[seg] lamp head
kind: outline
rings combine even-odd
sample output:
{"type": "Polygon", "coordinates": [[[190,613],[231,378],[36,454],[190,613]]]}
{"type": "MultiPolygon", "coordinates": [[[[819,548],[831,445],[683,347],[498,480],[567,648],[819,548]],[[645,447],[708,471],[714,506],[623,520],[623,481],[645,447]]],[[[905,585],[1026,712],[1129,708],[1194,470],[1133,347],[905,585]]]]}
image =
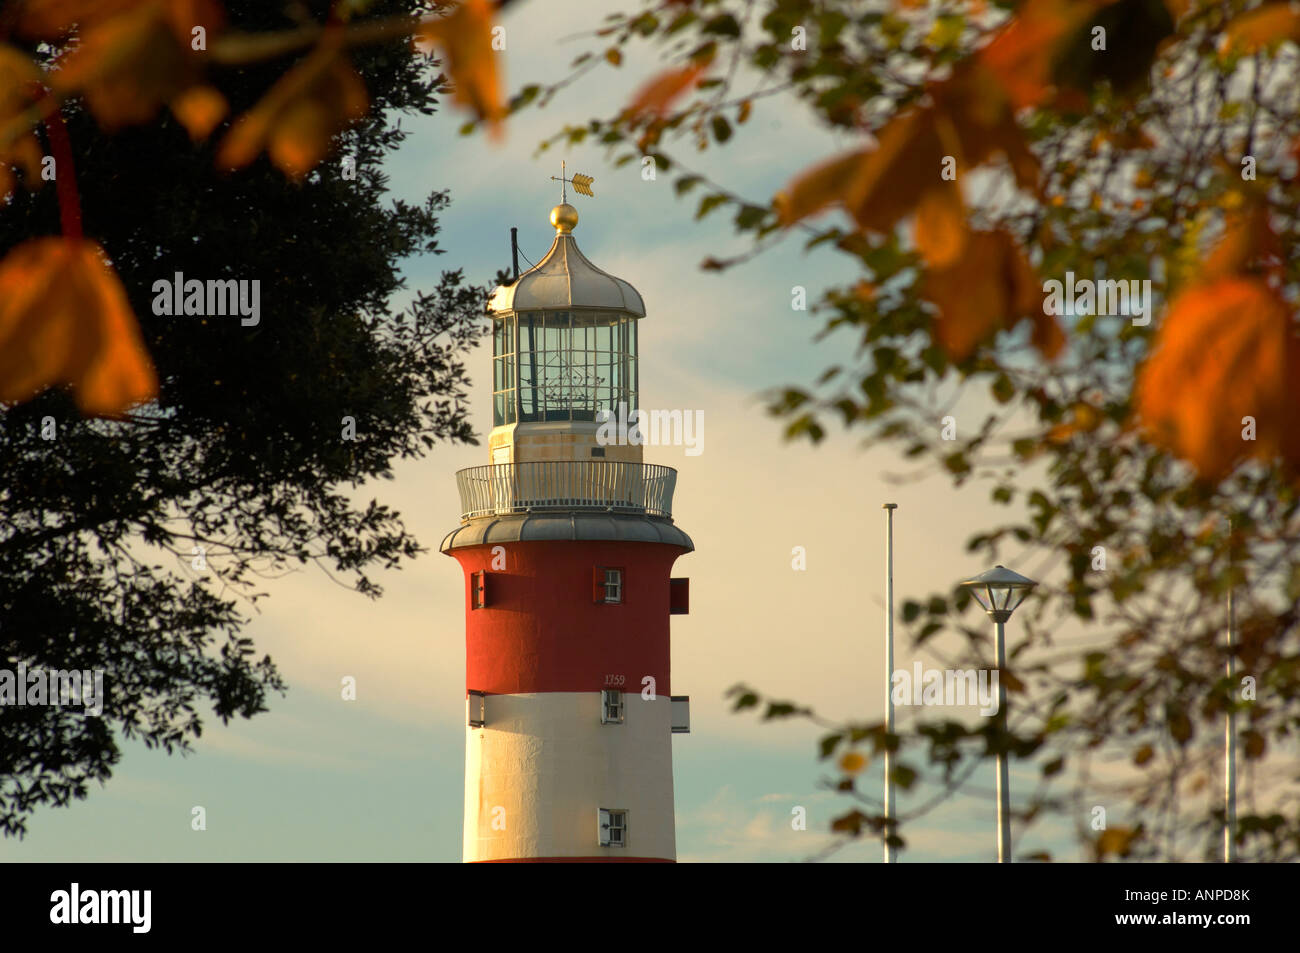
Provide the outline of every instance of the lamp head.
{"type": "Polygon", "coordinates": [[[1005,623],[1038,583],[1000,565],[992,569],[963,581],[960,585],[969,590],[986,613],[996,622],[1005,623]]]}

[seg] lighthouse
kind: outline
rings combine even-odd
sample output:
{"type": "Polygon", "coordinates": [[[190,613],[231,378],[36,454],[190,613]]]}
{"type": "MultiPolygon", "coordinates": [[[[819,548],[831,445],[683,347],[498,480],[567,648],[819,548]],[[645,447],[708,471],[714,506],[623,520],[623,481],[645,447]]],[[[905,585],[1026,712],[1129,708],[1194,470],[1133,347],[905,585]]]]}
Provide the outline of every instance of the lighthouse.
{"type": "Polygon", "coordinates": [[[633,285],[592,265],[575,244],[578,211],[566,201],[551,210],[554,242],[538,264],[494,291],[489,303],[493,348],[493,426],[488,441],[490,463],[457,472],[461,524],[444,538],[440,549],[457,560],[464,574],[466,633],[466,730],[464,854],[465,862],[671,862],[676,860],[672,752],[672,735],[689,731],[689,698],[671,695],[670,616],[689,610],[688,580],[671,576],[675,560],[694,549],[692,541],[671,519],[676,470],[643,462],[641,442],[607,439],[602,420],[638,408],[638,337],[646,306],[633,285]]]}

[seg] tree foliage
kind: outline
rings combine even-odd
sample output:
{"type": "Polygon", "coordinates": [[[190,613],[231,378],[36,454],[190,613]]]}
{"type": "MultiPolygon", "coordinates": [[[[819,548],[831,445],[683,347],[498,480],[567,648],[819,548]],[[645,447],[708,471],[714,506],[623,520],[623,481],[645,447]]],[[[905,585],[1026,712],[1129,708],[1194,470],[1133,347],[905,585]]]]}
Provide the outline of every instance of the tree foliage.
{"type": "MultiPolygon", "coordinates": [[[[1300,20],[1289,5],[1193,0],[1051,0],[846,3],[842,0],[676,0],[610,16],[574,64],[574,75],[620,67],[631,44],[659,48],[667,64],[620,113],[564,128],[550,143],[602,142],[618,165],[650,156],[703,216],[727,209],[754,246],[737,260],[703,262],[713,270],[799,242],[809,253],[848,256],[861,276],[820,299],[826,330],[855,338],[854,358],[775,393],[771,405],[793,439],[822,440],[834,420],[962,483],[980,479],[1009,516],[968,541],[968,549],[989,563],[1015,560],[1045,582],[1012,625],[1010,726],[921,717],[892,737],[878,724],[827,725],[821,756],[898,747],[895,780],[959,791],[976,767],[1000,751],[1037,766],[1044,783],[1017,799],[1017,836],[1049,815],[1076,829],[1086,856],[1179,859],[1216,854],[1223,822],[1220,781],[1224,716],[1234,711],[1247,791],[1234,833],[1244,859],[1295,860],[1300,854],[1296,729],[1300,724],[1300,579],[1297,295],[1300,20]],[[774,197],[747,197],[690,169],[690,151],[731,147],[737,129],[765,109],[794,105],[820,125],[860,143],[801,171],[774,197]],[[1050,281],[1150,281],[1151,307],[1146,315],[1054,300],[1050,281]],[[1236,677],[1226,677],[1226,603],[1231,590],[1237,601],[1236,677]],[[1105,831],[1089,823],[1094,804],[1110,811],[1105,831]],[[955,414],[956,440],[944,439],[942,418],[955,414]]],[[[951,667],[990,667],[990,631],[961,591],[942,591],[904,603],[914,646],[947,647],[951,667]]],[[[834,786],[861,803],[833,826],[848,835],[888,836],[879,800],[854,785],[861,763],[851,758],[834,786]]],[[[767,706],[767,717],[818,715],[741,687],[737,707],[767,706]]],[[[514,108],[545,101],[574,77],[552,87],[523,87],[514,108]]]]}
{"type": "Polygon", "coordinates": [[[328,46],[330,4],[270,5],[250,0],[218,4],[30,2],[0,4],[0,70],[24,57],[41,71],[59,111],[15,119],[38,150],[36,165],[66,135],[76,170],[59,161],[56,188],[14,187],[0,214],[0,487],[0,669],[103,670],[106,699],[102,718],[76,707],[7,705],[0,710],[0,827],[19,835],[38,806],[67,804],[110,776],[122,736],[172,751],[200,736],[206,707],[223,721],[263,711],[285,681],[240,631],[269,578],[311,563],[368,596],[380,595],[373,572],[398,566],[421,550],[393,508],[357,493],[362,481],[391,477],[394,460],[421,457],[442,440],[474,442],[466,415],[463,352],[476,341],[485,291],[451,270],[398,311],[403,259],[438,252],[438,217],[449,196],[435,191],[418,205],[389,199],[382,163],[404,140],[397,115],[432,113],[443,77],[408,41],[427,5],[400,0],[370,3],[349,25],[366,44],[328,46]],[[155,281],[185,278],[260,281],[260,318],[155,314],[155,281]],[[214,25],[213,61],[188,54],[191,16],[202,14],[214,25]]]}

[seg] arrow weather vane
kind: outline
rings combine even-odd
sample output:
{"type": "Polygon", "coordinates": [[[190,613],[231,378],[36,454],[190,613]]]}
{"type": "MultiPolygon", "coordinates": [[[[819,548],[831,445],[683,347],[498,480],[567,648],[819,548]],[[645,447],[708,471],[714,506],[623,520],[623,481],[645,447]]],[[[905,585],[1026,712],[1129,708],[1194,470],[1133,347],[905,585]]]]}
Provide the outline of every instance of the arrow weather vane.
{"type": "Polygon", "coordinates": [[[594,181],[593,177],[576,172],[571,178],[565,178],[566,164],[562,159],[562,175],[558,177],[552,176],[551,181],[562,181],[562,202],[567,203],[567,184],[573,184],[576,193],[590,197],[594,197],[591,187],[594,181]]]}

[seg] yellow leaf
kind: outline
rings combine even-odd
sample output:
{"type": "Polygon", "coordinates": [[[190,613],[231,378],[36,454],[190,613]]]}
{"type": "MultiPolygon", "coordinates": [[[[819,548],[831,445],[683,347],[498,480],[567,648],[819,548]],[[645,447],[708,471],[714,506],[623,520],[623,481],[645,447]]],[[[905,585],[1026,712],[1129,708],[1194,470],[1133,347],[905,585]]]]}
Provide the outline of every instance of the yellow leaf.
{"type": "Polygon", "coordinates": [[[1095,854],[1098,860],[1103,860],[1109,855],[1115,855],[1121,857],[1127,857],[1131,852],[1134,842],[1140,838],[1140,832],[1124,827],[1113,827],[1101,832],[1094,844],[1095,854]]]}
{"type": "Polygon", "coordinates": [[[854,775],[862,771],[866,764],[866,760],[864,756],[857,752],[852,751],[844,754],[840,759],[839,766],[842,771],[847,774],[854,775]]]}

